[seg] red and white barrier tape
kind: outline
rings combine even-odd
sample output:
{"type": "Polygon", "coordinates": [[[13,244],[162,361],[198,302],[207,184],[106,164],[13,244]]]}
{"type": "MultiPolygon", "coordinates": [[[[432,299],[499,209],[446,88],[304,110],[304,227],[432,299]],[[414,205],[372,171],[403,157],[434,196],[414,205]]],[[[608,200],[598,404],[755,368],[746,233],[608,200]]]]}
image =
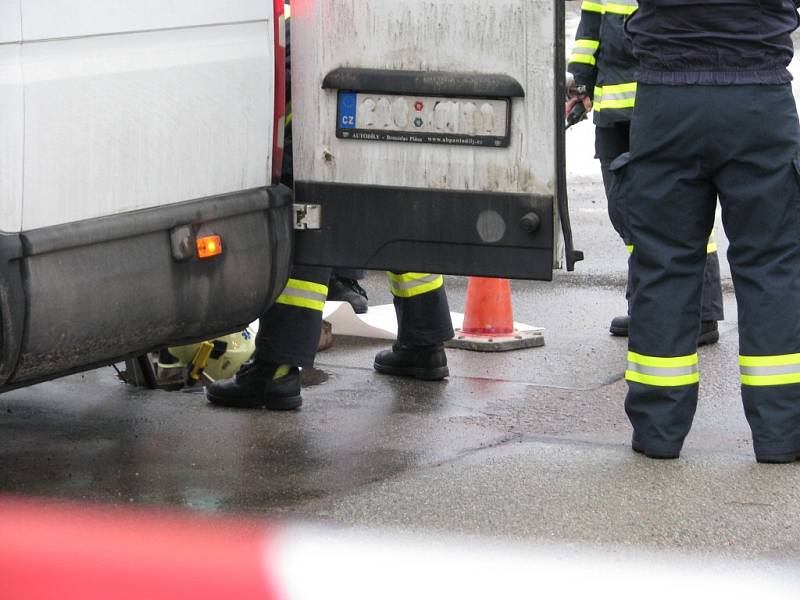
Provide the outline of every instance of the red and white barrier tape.
{"type": "Polygon", "coordinates": [[[778,599],[798,598],[800,575],[773,570],[751,563],[727,563],[686,559],[632,558],[618,552],[593,553],[555,548],[511,548],[488,542],[455,545],[446,541],[294,526],[274,528],[235,520],[154,515],[130,511],[0,500],[0,598],[18,600],[168,599],[299,600],[383,600],[525,598],[626,599],[723,598],[727,600],[761,598],[778,599]]]}

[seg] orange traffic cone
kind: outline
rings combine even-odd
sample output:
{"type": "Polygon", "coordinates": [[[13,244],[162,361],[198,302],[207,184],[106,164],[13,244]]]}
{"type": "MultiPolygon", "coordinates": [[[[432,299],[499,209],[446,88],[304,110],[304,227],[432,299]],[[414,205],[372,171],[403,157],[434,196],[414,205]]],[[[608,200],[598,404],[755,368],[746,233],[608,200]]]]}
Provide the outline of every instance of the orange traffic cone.
{"type": "Polygon", "coordinates": [[[448,347],[487,352],[493,352],[543,346],[544,342],[543,330],[525,326],[524,330],[515,329],[512,308],[510,283],[509,279],[502,279],[478,277],[470,277],[468,281],[467,294],[463,326],[455,330],[456,334],[454,339],[447,343],[448,347]]]}

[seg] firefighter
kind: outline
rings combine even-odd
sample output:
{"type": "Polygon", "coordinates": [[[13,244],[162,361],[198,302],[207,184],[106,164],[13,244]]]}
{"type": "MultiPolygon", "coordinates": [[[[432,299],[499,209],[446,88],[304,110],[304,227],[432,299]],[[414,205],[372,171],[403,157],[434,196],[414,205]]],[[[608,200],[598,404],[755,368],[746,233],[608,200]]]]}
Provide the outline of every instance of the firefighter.
{"type": "Polygon", "coordinates": [[[694,1],[642,0],[626,26],[638,64],[637,108],[632,123],[630,152],[614,160],[622,220],[634,246],[630,268],[637,283],[632,293],[627,379],[629,389],[624,407],[634,428],[632,449],[653,458],[677,458],[690,427],[697,403],[699,375],[696,349],[706,240],[713,225],[717,197],[730,247],[728,253],[739,310],[739,343],[742,398],[757,461],[776,463],[796,461],[800,455],[800,130],[787,67],[794,53],[790,34],[798,27],[798,16],[792,0],[694,1]]]}
{"type": "MultiPolygon", "coordinates": [[[[244,365],[232,379],[214,383],[207,388],[206,394],[209,401],[217,405],[240,408],[263,408],[275,410],[292,410],[301,407],[300,368],[313,366],[321,331],[324,304],[329,295],[329,283],[334,276],[331,269],[295,265],[285,288],[273,307],[261,316],[255,342],[256,350],[252,360],[244,365]]],[[[392,348],[378,353],[374,361],[374,369],[383,374],[413,377],[424,380],[441,380],[449,375],[443,343],[454,335],[442,276],[428,273],[388,273],[389,285],[393,295],[398,324],[398,339],[392,348]]],[[[292,127],[290,85],[291,77],[289,31],[287,26],[287,112],[282,183],[293,187],[292,127]]]]}
{"type": "MultiPolygon", "coordinates": [[[[600,162],[611,222],[622,237],[629,251],[633,248],[619,216],[618,204],[613,193],[612,174],[609,168],[614,159],[629,150],[630,123],[636,98],[636,83],[634,79],[636,60],[623,28],[625,19],[637,9],[637,0],[584,0],[581,9],[581,17],[572,54],[568,64],[568,88],[572,88],[572,99],[568,101],[567,113],[576,102],[584,102],[586,109],[594,111],[596,157],[600,162]],[[585,90],[585,95],[576,93],[578,86],[585,90]]],[[[713,235],[707,246],[707,255],[702,296],[702,314],[698,345],[717,343],[719,337],[717,321],[724,319],[719,260],[713,235]]],[[[617,316],[611,322],[610,331],[613,335],[628,336],[629,316],[617,316]]],[[[625,297],[629,298],[636,283],[630,276],[625,297]]]]}

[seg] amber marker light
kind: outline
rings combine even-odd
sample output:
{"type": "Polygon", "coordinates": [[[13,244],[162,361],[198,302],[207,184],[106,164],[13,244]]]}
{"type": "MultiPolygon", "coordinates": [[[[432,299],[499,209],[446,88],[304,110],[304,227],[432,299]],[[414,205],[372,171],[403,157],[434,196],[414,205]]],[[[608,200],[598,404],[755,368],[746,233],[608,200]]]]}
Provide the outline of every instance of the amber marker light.
{"type": "Polygon", "coordinates": [[[221,237],[218,235],[210,235],[197,238],[196,242],[197,246],[197,254],[200,259],[204,259],[213,257],[222,254],[223,250],[221,237]]]}

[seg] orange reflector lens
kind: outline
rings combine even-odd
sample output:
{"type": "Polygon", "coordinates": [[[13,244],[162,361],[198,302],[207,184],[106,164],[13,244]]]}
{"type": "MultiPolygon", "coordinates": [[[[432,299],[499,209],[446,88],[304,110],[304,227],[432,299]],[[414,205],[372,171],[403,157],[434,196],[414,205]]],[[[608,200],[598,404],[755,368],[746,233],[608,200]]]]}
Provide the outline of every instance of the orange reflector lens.
{"type": "Polygon", "coordinates": [[[208,258],[222,254],[223,251],[221,237],[218,235],[211,235],[198,238],[196,239],[198,257],[202,259],[208,258]]]}

